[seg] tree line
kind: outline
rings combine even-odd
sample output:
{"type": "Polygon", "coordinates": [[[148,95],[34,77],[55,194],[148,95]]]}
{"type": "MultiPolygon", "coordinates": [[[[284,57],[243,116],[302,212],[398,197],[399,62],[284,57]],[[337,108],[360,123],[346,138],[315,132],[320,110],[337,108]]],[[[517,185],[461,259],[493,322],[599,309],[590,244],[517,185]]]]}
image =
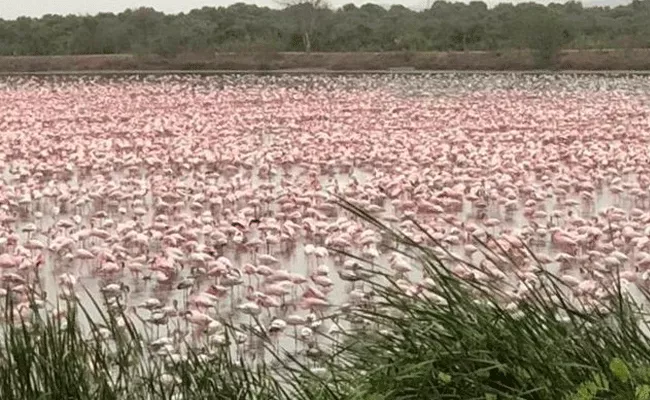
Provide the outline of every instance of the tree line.
{"type": "Polygon", "coordinates": [[[615,48],[650,48],[650,0],[634,0],[631,4],[614,7],[584,7],[580,2],[572,1],[562,4],[552,3],[546,6],[534,3],[502,4],[489,8],[482,1],[473,1],[467,4],[437,1],[425,10],[416,11],[397,4],[387,9],[375,4],[366,4],[360,7],[350,4],[333,10],[320,0],[298,1],[281,9],[274,9],[239,3],[226,7],[206,7],[175,15],[167,15],[150,8],[130,9],[117,14],[101,13],[93,16],[61,15],[46,15],[40,18],[21,17],[14,20],[0,20],[0,55],[120,54],[124,53],[172,55],[187,52],[258,51],[451,51],[535,48],[542,57],[550,57],[557,48],[590,49],[615,48]]]}

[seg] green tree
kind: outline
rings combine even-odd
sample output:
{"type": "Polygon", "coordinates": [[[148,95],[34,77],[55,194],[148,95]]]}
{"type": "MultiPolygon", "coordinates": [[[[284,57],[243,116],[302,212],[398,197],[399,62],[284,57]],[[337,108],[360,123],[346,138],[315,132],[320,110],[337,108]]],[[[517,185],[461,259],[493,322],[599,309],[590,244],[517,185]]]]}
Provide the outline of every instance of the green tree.
{"type": "Polygon", "coordinates": [[[0,55],[18,55],[152,53],[171,55],[181,52],[210,53],[217,51],[261,50],[280,51],[444,51],[532,49],[539,66],[552,66],[562,47],[577,49],[650,47],[650,0],[634,0],[631,4],[615,7],[587,7],[576,1],[544,5],[532,3],[515,5],[503,3],[489,9],[483,1],[473,1],[469,3],[437,1],[428,9],[417,12],[404,6],[394,5],[387,9],[371,2],[360,7],[350,4],[331,11],[324,0],[275,0],[285,5],[284,9],[273,9],[240,3],[225,7],[206,7],[175,15],[166,15],[150,8],[129,9],[117,14],[106,13],[90,16],[74,16],[47,15],[40,18],[20,18],[13,20],[0,20],[0,55]]]}
{"type": "Polygon", "coordinates": [[[297,22],[299,31],[301,36],[305,52],[310,52],[312,48],[313,35],[317,24],[320,21],[321,11],[328,8],[325,0],[291,0],[287,2],[280,1],[280,3],[286,6],[286,11],[295,17],[297,22]]]}
{"type": "Polygon", "coordinates": [[[521,19],[524,44],[533,52],[537,65],[544,68],[552,67],[556,61],[562,46],[570,40],[569,33],[557,14],[542,7],[528,7],[524,12],[521,19]]]}

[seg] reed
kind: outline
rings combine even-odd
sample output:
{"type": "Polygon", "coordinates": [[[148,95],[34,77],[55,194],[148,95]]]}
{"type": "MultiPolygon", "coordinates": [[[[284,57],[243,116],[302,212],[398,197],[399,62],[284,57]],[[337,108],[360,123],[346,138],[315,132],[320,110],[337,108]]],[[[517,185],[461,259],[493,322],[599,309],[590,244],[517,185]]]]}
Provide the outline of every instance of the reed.
{"type": "MultiPolygon", "coordinates": [[[[109,311],[99,300],[89,305],[62,304],[66,317],[58,318],[39,309],[35,300],[27,319],[15,314],[11,294],[6,299],[0,347],[0,399],[262,399],[356,399],[360,400],[409,399],[538,399],[542,400],[650,399],[650,345],[646,313],[622,290],[620,278],[607,299],[587,304],[576,300],[556,277],[540,268],[536,283],[521,283],[519,298],[508,297],[507,284],[459,279],[448,266],[460,262],[440,249],[420,245],[358,208],[342,201],[341,205],[347,212],[384,232],[388,249],[401,252],[422,269],[425,279],[406,288],[403,280],[368,262],[364,267],[370,277],[361,280],[369,297],[326,316],[342,323],[338,336],[322,338],[329,344],[302,357],[277,348],[256,326],[236,327],[223,320],[225,345],[216,347],[188,345],[185,354],[167,354],[152,346],[144,334],[137,329],[122,308],[109,311]],[[273,360],[249,362],[228,349],[237,334],[257,335],[273,360]],[[90,307],[97,308],[100,318],[91,318],[90,307]]],[[[516,267],[517,260],[495,253],[483,245],[483,250],[505,274],[516,267]]]]}

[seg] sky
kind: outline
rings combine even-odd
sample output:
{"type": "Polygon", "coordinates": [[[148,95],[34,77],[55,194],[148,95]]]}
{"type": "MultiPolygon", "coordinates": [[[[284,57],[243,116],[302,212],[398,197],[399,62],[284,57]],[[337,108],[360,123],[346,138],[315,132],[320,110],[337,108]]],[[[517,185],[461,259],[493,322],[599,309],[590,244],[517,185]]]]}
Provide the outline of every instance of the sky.
{"type": "MultiPolygon", "coordinates": [[[[40,17],[45,14],[95,14],[99,12],[119,12],[129,8],[137,8],[143,6],[147,6],[166,13],[172,13],[185,12],[195,8],[200,8],[204,6],[226,6],[238,2],[233,0],[0,0],[0,18],[7,19],[14,19],[20,16],[40,17]]],[[[369,2],[386,6],[394,3],[402,4],[408,7],[416,9],[423,9],[427,0],[405,0],[401,1],[379,0],[364,0],[360,1],[348,0],[330,0],[329,2],[332,6],[337,7],[351,2],[359,5],[369,2]]],[[[254,3],[260,6],[278,7],[278,2],[273,0],[260,0],[252,1],[248,0],[247,3],[254,3]]],[[[625,0],[597,0],[598,3],[619,3],[625,0]]],[[[498,3],[498,0],[486,0],[487,5],[498,3]]],[[[543,4],[551,0],[537,0],[543,4]]],[[[590,2],[585,0],[585,4],[590,2]]]]}

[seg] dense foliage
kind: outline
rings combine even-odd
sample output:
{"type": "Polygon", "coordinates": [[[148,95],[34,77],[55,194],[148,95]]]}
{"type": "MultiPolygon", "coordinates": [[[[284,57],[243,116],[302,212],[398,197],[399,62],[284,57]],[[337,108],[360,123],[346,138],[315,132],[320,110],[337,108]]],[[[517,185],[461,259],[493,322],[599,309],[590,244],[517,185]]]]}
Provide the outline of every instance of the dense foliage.
{"type": "Polygon", "coordinates": [[[573,1],[545,6],[533,3],[503,4],[490,8],[483,2],[473,1],[468,4],[437,1],[428,9],[418,12],[399,5],[386,9],[374,4],[366,4],[360,7],[350,4],[333,10],[313,2],[297,3],[280,10],[241,4],[217,8],[207,7],[176,15],[166,15],[149,8],[125,11],[118,14],[104,13],[93,16],[70,16],[47,15],[41,18],[19,18],[15,20],[0,20],[0,55],[36,55],[150,53],[170,55],[186,52],[237,51],[245,50],[282,51],[352,51],[495,50],[517,48],[536,48],[548,58],[549,49],[561,47],[570,48],[597,48],[650,47],[650,0],[635,0],[629,5],[614,7],[583,7],[581,3],[573,1]]]}

